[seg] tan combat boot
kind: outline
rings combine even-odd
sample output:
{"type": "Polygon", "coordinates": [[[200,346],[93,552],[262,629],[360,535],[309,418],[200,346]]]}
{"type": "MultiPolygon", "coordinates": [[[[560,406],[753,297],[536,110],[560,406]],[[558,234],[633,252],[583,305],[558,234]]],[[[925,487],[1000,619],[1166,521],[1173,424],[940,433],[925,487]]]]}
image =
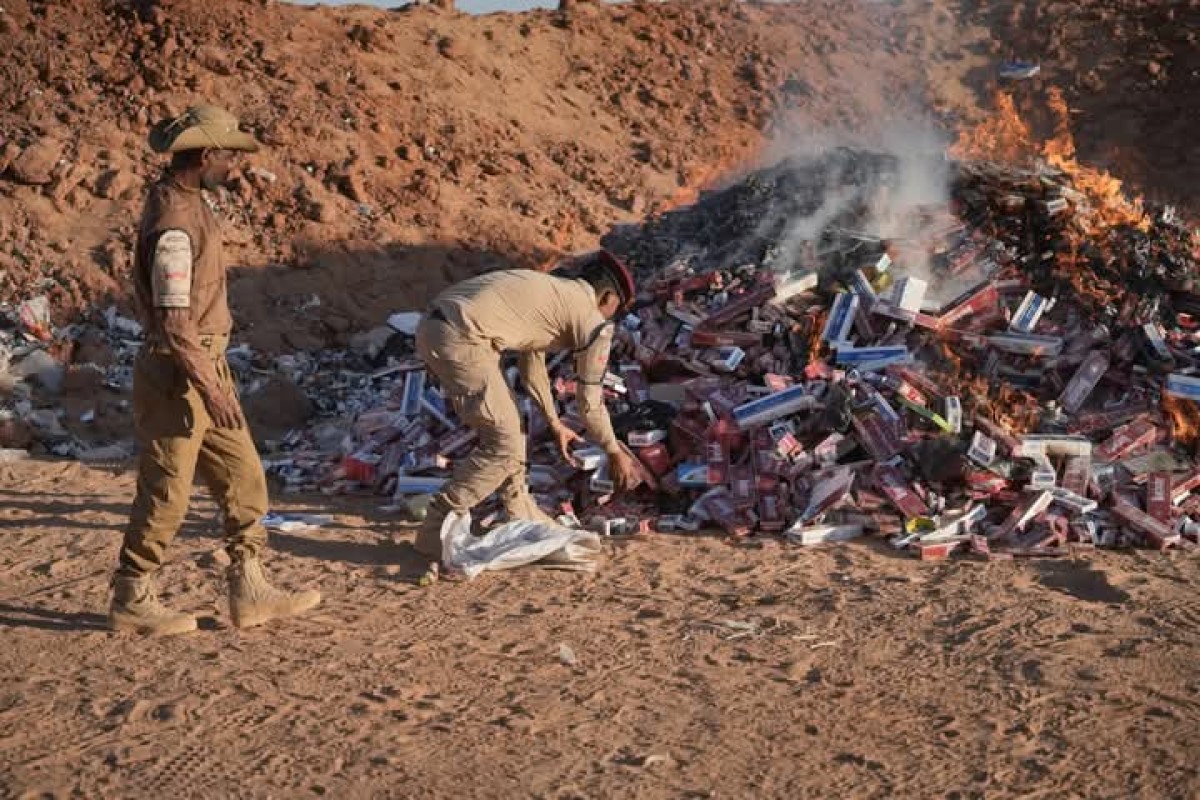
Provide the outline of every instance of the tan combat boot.
{"type": "Polygon", "coordinates": [[[133,577],[116,575],[112,583],[114,592],[108,618],[108,625],[111,630],[144,634],[167,635],[189,632],[197,629],[197,621],[193,615],[174,611],[159,602],[153,580],[150,576],[133,577]]]}
{"type": "Polygon", "coordinates": [[[318,605],[321,598],[319,591],[310,589],[292,593],[279,590],[269,583],[260,559],[255,558],[244,558],[234,562],[226,571],[229,584],[231,619],[236,628],[245,628],[261,624],[274,619],[297,615],[318,605]]]}
{"type": "Polygon", "coordinates": [[[413,542],[414,549],[422,556],[431,560],[441,560],[443,550],[441,535],[441,530],[444,522],[451,509],[440,496],[435,495],[428,505],[426,514],[417,530],[416,536],[413,542]]]}
{"type": "Polygon", "coordinates": [[[540,523],[558,524],[556,520],[540,508],[523,484],[516,485],[511,481],[501,488],[501,499],[509,520],[523,520],[540,523]]]}

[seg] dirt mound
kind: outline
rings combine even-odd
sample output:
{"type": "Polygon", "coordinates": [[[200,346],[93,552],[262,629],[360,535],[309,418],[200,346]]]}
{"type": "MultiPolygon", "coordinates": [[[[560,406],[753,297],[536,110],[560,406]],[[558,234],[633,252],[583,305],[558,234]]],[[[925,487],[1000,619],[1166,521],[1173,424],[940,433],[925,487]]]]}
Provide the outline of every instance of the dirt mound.
{"type": "Polygon", "coordinates": [[[243,0],[56,3],[15,0],[0,15],[10,55],[0,67],[0,205],[0,295],[12,299],[49,285],[56,305],[64,316],[109,294],[123,300],[141,188],[160,168],[143,139],[150,122],[203,99],[231,106],[269,147],[248,161],[226,205],[233,256],[248,268],[233,289],[252,343],[267,348],[341,342],[347,331],[376,324],[384,312],[418,305],[447,280],[495,263],[539,263],[553,253],[590,246],[615,219],[639,217],[755,151],[780,104],[804,105],[810,117],[852,126],[884,111],[909,70],[897,53],[879,58],[877,83],[864,91],[844,65],[871,63],[890,34],[876,11],[843,12],[840,3],[818,0],[786,7],[713,2],[605,7],[579,3],[572,10],[472,17],[428,5],[394,12],[362,8],[315,9],[243,0]],[[306,316],[297,312],[316,292],[331,313],[306,316]]]}

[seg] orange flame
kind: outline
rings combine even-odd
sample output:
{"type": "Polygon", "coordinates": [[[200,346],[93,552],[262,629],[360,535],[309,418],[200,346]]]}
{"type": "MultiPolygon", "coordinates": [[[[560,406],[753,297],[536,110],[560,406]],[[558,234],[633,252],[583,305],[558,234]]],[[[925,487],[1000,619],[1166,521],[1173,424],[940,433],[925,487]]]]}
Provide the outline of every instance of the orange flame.
{"type": "Polygon", "coordinates": [[[937,382],[945,386],[957,386],[965,411],[979,414],[999,424],[1006,429],[1018,435],[1035,429],[1040,419],[1040,409],[1036,398],[1001,381],[991,381],[975,373],[974,360],[965,361],[952,347],[947,339],[938,339],[939,353],[943,363],[934,366],[930,372],[937,382]]]}
{"type": "Polygon", "coordinates": [[[1069,223],[1065,231],[1066,246],[1055,253],[1055,272],[1071,284],[1078,294],[1098,305],[1114,305],[1125,294],[1124,287],[1104,280],[1094,273],[1083,254],[1084,245],[1102,245],[1104,235],[1113,228],[1127,226],[1146,231],[1152,225],[1140,197],[1129,197],[1122,191],[1122,182],[1106,171],[1079,162],[1070,126],[1070,110],[1061,91],[1053,87],[1048,91],[1047,106],[1053,117],[1054,136],[1040,145],[1034,141],[1030,128],[1017,110],[1011,94],[997,92],[995,113],[975,127],[961,131],[949,154],[962,160],[990,160],[1039,169],[1049,168],[1063,173],[1070,181],[1063,191],[1072,209],[1069,223]]]}
{"type": "Polygon", "coordinates": [[[1016,109],[1012,96],[1003,92],[998,92],[995,97],[996,111],[977,126],[960,131],[956,142],[948,151],[952,157],[959,160],[989,160],[1016,164],[1026,162],[1036,155],[1037,149],[1033,144],[1031,131],[1016,109]]]}
{"type": "Polygon", "coordinates": [[[1095,233],[1118,224],[1129,224],[1146,231],[1150,223],[1145,213],[1141,197],[1129,198],[1122,192],[1122,182],[1106,171],[1080,163],[1076,158],[1076,148],[1070,128],[1070,110],[1061,91],[1053,86],[1048,92],[1047,105],[1054,119],[1055,136],[1040,145],[1034,141],[1030,128],[1017,110],[1012,95],[999,91],[995,97],[996,111],[980,124],[962,131],[949,152],[952,157],[962,160],[987,160],[1033,167],[1039,161],[1068,175],[1080,197],[1071,197],[1076,209],[1075,220],[1085,227],[1094,226],[1088,233],[1095,233]]]}
{"type": "Polygon", "coordinates": [[[1200,409],[1194,401],[1164,393],[1162,397],[1162,408],[1171,426],[1172,437],[1176,443],[1194,446],[1200,441],[1200,409]]]}
{"type": "Polygon", "coordinates": [[[1078,216],[1078,220],[1085,225],[1097,223],[1100,230],[1119,225],[1131,225],[1144,231],[1149,229],[1150,220],[1146,215],[1141,197],[1127,197],[1122,190],[1122,182],[1106,171],[1077,162],[1075,144],[1070,130],[1069,109],[1061,92],[1056,87],[1049,90],[1048,105],[1055,117],[1056,135],[1043,146],[1042,152],[1048,164],[1061,170],[1073,179],[1074,186],[1091,200],[1091,209],[1098,219],[1093,220],[1086,214],[1078,216]]]}

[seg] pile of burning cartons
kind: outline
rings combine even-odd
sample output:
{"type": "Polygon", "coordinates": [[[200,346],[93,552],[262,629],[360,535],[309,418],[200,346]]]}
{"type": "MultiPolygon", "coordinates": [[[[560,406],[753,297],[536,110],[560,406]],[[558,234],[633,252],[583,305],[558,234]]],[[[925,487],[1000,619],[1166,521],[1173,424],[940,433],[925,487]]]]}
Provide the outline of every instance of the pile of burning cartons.
{"type": "MultiPolygon", "coordinates": [[[[638,226],[620,226],[604,242],[638,270],[642,295],[638,309],[620,322],[606,386],[615,428],[644,467],[642,487],[615,497],[601,453],[587,448],[569,465],[558,457],[532,404],[522,398],[529,434],[529,484],[545,509],[609,532],[722,530],[733,536],[776,534],[802,544],[839,541],[874,531],[927,560],[964,550],[992,558],[1065,554],[1072,548],[1137,545],[1162,548],[1194,541],[1200,526],[1200,470],[1194,462],[1200,393],[1200,293],[1193,293],[1200,239],[1169,210],[1114,221],[1061,171],[948,163],[949,202],[887,207],[903,191],[900,159],[841,148],[820,158],[785,162],[638,226]],[[880,236],[882,226],[902,235],[880,236]]],[[[362,484],[398,496],[435,490],[472,443],[416,360],[405,361],[389,404],[357,417],[353,449],[325,482],[330,491],[362,484]]],[[[561,357],[550,363],[564,420],[577,426],[570,361],[561,357]]]]}

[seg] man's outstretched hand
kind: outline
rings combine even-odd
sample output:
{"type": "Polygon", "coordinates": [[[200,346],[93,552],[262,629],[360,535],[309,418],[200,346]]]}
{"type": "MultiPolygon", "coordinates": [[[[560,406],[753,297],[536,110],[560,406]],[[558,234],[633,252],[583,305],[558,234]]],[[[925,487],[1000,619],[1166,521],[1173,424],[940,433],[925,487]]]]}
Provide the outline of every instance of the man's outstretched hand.
{"type": "Polygon", "coordinates": [[[571,451],[570,447],[573,443],[583,441],[581,436],[560,422],[551,430],[559,450],[564,460],[573,465],[577,464],[577,460],[571,451]]]}
{"type": "Polygon", "coordinates": [[[628,491],[636,487],[640,481],[640,475],[633,456],[622,447],[615,452],[609,453],[608,458],[609,471],[617,491],[628,491]]]}

